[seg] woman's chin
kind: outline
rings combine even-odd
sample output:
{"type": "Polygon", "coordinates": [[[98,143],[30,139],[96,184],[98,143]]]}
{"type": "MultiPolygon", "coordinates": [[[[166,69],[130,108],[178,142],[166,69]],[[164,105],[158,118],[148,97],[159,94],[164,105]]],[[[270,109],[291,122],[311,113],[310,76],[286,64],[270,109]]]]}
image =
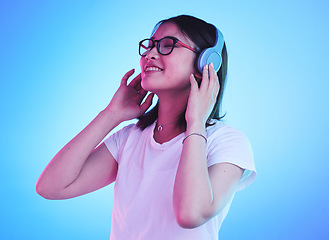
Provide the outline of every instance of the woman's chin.
{"type": "Polygon", "coordinates": [[[141,85],[143,89],[147,91],[154,92],[155,88],[156,90],[157,88],[154,83],[155,83],[155,80],[151,78],[152,77],[146,75],[142,75],[141,85]]]}

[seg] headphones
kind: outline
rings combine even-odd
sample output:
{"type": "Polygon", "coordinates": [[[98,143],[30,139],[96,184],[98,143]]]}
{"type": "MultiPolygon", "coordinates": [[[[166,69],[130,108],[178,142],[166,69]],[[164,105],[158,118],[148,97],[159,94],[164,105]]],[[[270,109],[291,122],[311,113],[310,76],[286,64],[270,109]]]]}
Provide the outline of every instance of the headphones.
{"type": "Polygon", "coordinates": [[[198,59],[197,66],[200,73],[202,73],[203,69],[204,66],[210,64],[212,61],[215,70],[216,72],[219,70],[222,63],[222,57],[221,55],[224,44],[224,39],[223,35],[220,30],[216,27],[216,41],[214,46],[209,48],[204,49],[201,53],[198,59]]]}

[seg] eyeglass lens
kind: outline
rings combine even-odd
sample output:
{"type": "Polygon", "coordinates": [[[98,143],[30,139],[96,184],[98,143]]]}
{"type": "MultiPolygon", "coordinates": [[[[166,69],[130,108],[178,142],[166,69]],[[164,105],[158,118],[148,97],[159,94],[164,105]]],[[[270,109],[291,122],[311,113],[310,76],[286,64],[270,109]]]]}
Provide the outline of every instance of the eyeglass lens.
{"type": "MultiPolygon", "coordinates": [[[[175,45],[174,39],[168,38],[161,38],[157,43],[157,49],[159,53],[163,55],[167,55],[171,53],[175,45]]],[[[144,56],[154,47],[155,41],[154,41],[150,39],[145,39],[140,43],[139,50],[140,55],[144,56]]]]}

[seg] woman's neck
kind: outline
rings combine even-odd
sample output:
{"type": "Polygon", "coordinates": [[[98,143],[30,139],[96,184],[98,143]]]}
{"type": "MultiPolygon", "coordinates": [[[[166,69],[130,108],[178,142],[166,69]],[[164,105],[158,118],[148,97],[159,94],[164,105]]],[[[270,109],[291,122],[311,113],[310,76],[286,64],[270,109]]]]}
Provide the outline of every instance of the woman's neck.
{"type": "Polygon", "coordinates": [[[162,101],[159,99],[158,115],[158,119],[154,131],[154,139],[159,143],[163,143],[169,141],[173,138],[182,133],[186,130],[186,126],[182,126],[181,122],[182,116],[185,112],[186,107],[186,103],[180,101],[176,98],[172,100],[162,101]]]}

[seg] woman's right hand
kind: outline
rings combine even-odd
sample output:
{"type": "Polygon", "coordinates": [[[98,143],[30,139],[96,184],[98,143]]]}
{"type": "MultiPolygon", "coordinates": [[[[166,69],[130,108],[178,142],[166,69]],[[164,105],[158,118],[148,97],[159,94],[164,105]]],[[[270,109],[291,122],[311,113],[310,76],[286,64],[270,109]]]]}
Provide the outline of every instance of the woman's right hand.
{"type": "Polygon", "coordinates": [[[151,105],[154,94],[153,93],[149,94],[145,101],[142,104],[142,102],[148,92],[141,87],[141,74],[137,75],[127,86],[127,82],[129,78],[136,70],[132,69],[124,75],[121,81],[120,86],[114,95],[111,101],[105,110],[110,112],[117,118],[119,122],[130,120],[138,117],[144,114],[151,105]]]}

